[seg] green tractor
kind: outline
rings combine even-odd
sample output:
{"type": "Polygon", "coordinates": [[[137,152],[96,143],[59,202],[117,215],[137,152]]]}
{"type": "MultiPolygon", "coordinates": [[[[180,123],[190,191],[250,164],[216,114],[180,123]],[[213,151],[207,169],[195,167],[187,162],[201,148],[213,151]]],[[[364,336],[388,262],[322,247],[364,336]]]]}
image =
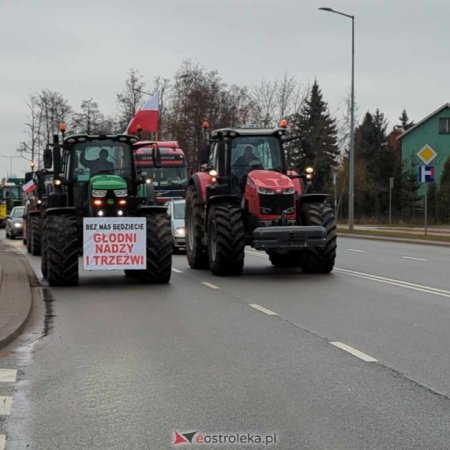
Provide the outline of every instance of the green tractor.
{"type": "MultiPolygon", "coordinates": [[[[79,255],[83,253],[83,261],[85,270],[124,270],[126,275],[147,283],[169,283],[171,275],[172,239],[169,219],[165,206],[155,206],[154,191],[149,180],[136,174],[134,153],[137,137],[125,135],[77,135],[65,137],[61,144],[56,134],[52,143],[44,152],[44,167],[49,168],[53,165],[54,174],[51,191],[47,196],[45,205],[42,209],[41,269],[50,286],[77,285],[79,280],[79,255]],[[139,241],[141,256],[132,254],[139,241]],[[144,195],[139,195],[141,184],[148,186],[144,195]],[[93,249],[102,255],[88,253],[93,249]]],[[[156,148],[152,155],[155,166],[160,164],[160,155],[156,148]]]]}

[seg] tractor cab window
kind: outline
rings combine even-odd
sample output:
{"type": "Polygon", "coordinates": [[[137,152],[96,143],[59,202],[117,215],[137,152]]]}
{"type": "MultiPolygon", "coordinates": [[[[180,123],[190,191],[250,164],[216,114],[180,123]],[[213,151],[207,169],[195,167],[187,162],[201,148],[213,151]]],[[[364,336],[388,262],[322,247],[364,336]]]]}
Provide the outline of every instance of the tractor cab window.
{"type": "Polygon", "coordinates": [[[15,187],[11,188],[4,188],[3,190],[3,194],[4,198],[16,199],[20,199],[20,194],[19,189],[18,187],[15,187]]]}
{"type": "Polygon", "coordinates": [[[80,143],[75,144],[70,154],[69,169],[71,176],[75,181],[86,182],[92,177],[96,175],[118,175],[122,177],[130,179],[132,174],[132,166],[130,158],[132,152],[128,144],[124,143],[105,140],[106,141],[100,141],[80,143]]]}
{"type": "Polygon", "coordinates": [[[283,169],[282,150],[279,140],[272,136],[241,136],[232,140],[231,157],[231,170],[233,174],[240,178],[247,174],[251,170],[256,169],[275,170],[280,171],[283,169]]]}

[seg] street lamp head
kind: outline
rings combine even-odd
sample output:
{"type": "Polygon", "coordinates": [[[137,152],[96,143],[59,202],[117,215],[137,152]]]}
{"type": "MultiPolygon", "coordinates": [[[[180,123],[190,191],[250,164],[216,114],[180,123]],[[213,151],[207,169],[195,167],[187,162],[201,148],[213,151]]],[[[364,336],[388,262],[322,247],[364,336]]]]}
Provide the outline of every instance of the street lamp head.
{"type": "Polygon", "coordinates": [[[317,9],[325,11],[333,12],[333,9],[328,7],[321,7],[317,9]]]}

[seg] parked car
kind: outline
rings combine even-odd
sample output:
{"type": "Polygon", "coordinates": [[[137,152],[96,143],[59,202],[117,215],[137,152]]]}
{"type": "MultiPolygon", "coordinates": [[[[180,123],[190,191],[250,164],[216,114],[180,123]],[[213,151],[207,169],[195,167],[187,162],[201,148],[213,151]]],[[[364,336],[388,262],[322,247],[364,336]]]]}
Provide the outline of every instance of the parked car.
{"type": "Polygon", "coordinates": [[[23,206],[17,206],[12,209],[10,214],[6,218],[5,229],[5,233],[7,238],[13,239],[17,237],[22,237],[23,233],[23,218],[25,207],[23,206]]]}
{"type": "Polygon", "coordinates": [[[174,252],[175,251],[185,250],[185,199],[174,199],[166,203],[171,220],[171,228],[173,239],[174,252]]]}

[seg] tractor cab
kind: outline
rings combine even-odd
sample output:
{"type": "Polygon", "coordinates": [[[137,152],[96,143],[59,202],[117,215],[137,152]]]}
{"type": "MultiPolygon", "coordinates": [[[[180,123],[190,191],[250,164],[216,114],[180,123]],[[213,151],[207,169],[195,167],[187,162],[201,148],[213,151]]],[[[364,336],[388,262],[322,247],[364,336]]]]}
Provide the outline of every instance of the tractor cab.
{"type": "Polygon", "coordinates": [[[281,137],[286,130],[280,129],[275,130],[271,129],[222,129],[213,132],[211,137],[212,141],[210,160],[210,166],[219,172],[219,177],[228,176],[231,178],[233,186],[242,190],[245,185],[246,180],[249,173],[254,170],[264,170],[275,171],[281,173],[286,173],[285,160],[281,141],[281,137]]]}

